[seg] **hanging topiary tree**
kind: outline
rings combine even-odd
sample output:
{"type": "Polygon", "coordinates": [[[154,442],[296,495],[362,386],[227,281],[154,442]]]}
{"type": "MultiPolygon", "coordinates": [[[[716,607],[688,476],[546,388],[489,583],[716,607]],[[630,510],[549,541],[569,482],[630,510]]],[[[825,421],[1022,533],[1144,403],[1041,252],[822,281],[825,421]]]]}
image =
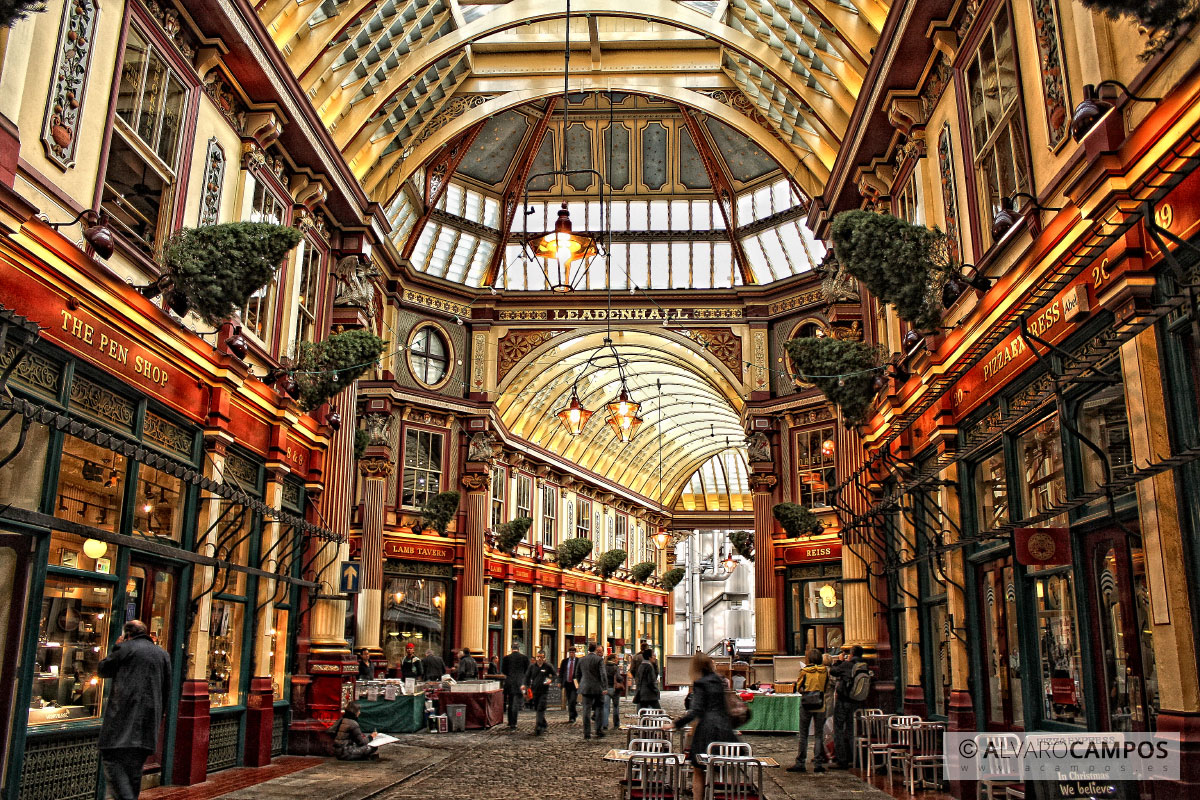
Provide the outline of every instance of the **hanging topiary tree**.
{"type": "Polygon", "coordinates": [[[378,360],[386,343],[368,330],[355,329],[333,334],[321,342],[313,343],[305,342],[301,343],[294,376],[300,387],[299,404],[307,412],[314,411],[370,369],[378,360]]]}
{"type": "Polygon", "coordinates": [[[501,552],[511,554],[524,539],[532,524],[532,519],[528,517],[518,517],[513,520],[502,524],[496,530],[496,548],[501,552]]]}
{"type": "Polygon", "coordinates": [[[735,552],[750,562],[754,562],[754,547],[753,534],[747,531],[735,531],[728,536],[735,552]]]}
{"type": "Polygon", "coordinates": [[[809,508],[793,503],[781,503],[774,506],[772,513],[788,535],[793,538],[805,535],[818,535],[824,528],[824,523],[809,508]]]}
{"type": "Polygon", "coordinates": [[[370,442],[370,436],[366,430],[362,429],[358,429],[355,433],[353,454],[356,461],[362,459],[370,442]]]}
{"type": "Polygon", "coordinates": [[[172,287],[167,294],[174,310],[185,312],[190,308],[209,324],[219,325],[244,308],[250,297],[269,283],[286,256],[301,240],[302,234],[297,228],[266,223],[237,222],[183,229],[169,239],[164,250],[163,262],[172,287]],[[176,302],[180,296],[186,301],[186,307],[176,302]]]}
{"type": "Polygon", "coordinates": [[[47,10],[46,4],[41,0],[0,0],[0,27],[11,27],[31,13],[39,13],[47,10]]]}
{"type": "Polygon", "coordinates": [[[910,223],[891,215],[862,211],[847,211],[833,218],[830,230],[836,257],[840,264],[878,299],[894,306],[899,315],[920,331],[938,329],[943,311],[942,290],[950,268],[946,235],[940,230],[910,223]]]}
{"type": "Polygon", "coordinates": [[[1128,16],[1144,29],[1148,36],[1146,48],[1140,56],[1142,60],[1148,60],[1160,52],[1171,42],[1200,20],[1200,2],[1193,0],[1081,0],[1084,6],[1104,14],[1113,20],[1128,16]]]}
{"type": "Polygon", "coordinates": [[[660,580],[663,589],[669,592],[673,590],[685,576],[685,569],[676,567],[669,570],[663,574],[660,580]]]}
{"type": "Polygon", "coordinates": [[[592,551],[593,543],[589,538],[569,538],[560,543],[556,552],[556,563],[564,569],[571,569],[583,562],[592,551]]]}
{"type": "Polygon", "coordinates": [[[433,529],[440,535],[444,536],[459,507],[460,497],[459,493],[454,491],[447,491],[438,494],[426,502],[422,509],[420,524],[423,529],[433,529]]]}
{"type": "Polygon", "coordinates": [[[601,577],[606,579],[612,576],[621,566],[625,561],[627,557],[627,552],[622,549],[612,549],[601,554],[596,560],[597,568],[601,577]]]}
{"type": "Polygon", "coordinates": [[[647,561],[637,563],[630,568],[630,576],[634,582],[643,583],[653,574],[656,568],[656,563],[647,561]]]}
{"type": "Polygon", "coordinates": [[[796,370],[804,381],[813,383],[829,400],[840,408],[845,422],[851,426],[862,423],[877,392],[874,383],[881,360],[878,349],[864,343],[826,336],[793,339],[786,343],[785,347],[796,370]]]}

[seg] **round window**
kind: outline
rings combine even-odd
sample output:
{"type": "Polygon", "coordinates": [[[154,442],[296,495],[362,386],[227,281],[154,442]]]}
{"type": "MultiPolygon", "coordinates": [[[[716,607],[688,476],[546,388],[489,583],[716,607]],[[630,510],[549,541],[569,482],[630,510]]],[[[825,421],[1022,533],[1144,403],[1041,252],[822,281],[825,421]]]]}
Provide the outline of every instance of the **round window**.
{"type": "Polygon", "coordinates": [[[429,387],[435,387],[443,383],[449,374],[450,348],[447,340],[442,332],[432,325],[427,324],[419,328],[410,340],[408,360],[411,371],[416,380],[429,387]]]}

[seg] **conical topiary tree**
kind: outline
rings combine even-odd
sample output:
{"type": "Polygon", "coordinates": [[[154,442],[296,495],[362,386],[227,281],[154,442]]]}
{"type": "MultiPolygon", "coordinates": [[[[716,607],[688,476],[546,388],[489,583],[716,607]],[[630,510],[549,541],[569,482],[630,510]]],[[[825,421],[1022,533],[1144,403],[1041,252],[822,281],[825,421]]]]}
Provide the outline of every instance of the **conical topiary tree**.
{"type": "Polygon", "coordinates": [[[269,283],[286,256],[301,241],[302,233],[296,228],[268,223],[236,222],[180,230],[167,241],[162,259],[172,286],[171,292],[186,299],[187,305],[209,324],[219,325],[244,308],[250,297],[269,283]]]}
{"type": "Polygon", "coordinates": [[[612,576],[621,566],[625,561],[627,557],[627,552],[622,549],[612,549],[601,554],[596,560],[597,568],[601,577],[606,579],[612,576]]]}
{"type": "Polygon", "coordinates": [[[943,310],[942,289],[950,269],[946,235],[940,230],[910,223],[891,215],[862,211],[848,211],[837,215],[832,222],[830,230],[837,261],[878,299],[894,306],[899,316],[919,330],[928,331],[939,327],[943,310]]]}
{"type": "Polygon", "coordinates": [[[313,343],[305,342],[301,343],[294,376],[300,387],[299,403],[306,412],[314,411],[366,372],[378,361],[385,345],[384,341],[369,331],[360,329],[355,329],[333,334],[321,342],[313,343]]]}
{"type": "Polygon", "coordinates": [[[747,531],[734,531],[728,536],[735,552],[750,562],[754,562],[754,549],[753,534],[747,531]]]}
{"type": "Polygon", "coordinates": [[[787,342],[785,346],[794,367],[804,381],[812,383],[833,403],[839,407],[847,424],[856,425],[862,423],[877,392],[874,383],[881,360],[878,349],[865,343],[826,336],[797,338],[787,342]]]}
{"type": "Polygon", "coordinates": [[[420,525],[424,528],[432,529],[442,536],[446,535],[449,524],[453,519],[458,510],[460,499],[459,493],[454,491],[447,491],[438,494],[427,501],[422,510],[420,525]]]}
{"type": "Polygon", "coordinates": [[[630,568],[630,576],[634,582],[643,583],[653,574],[656,568],[656,563],[647,561],[637,563],[630,568]]]}
{"type": "Polygon", "coordinates": [[[675,567],[664,573],[660,580],[663,589],[669,592],[672,591],[685,576],[685,572],[683,568],[675,567]]]}
{"type": "Polygon", "coordinates": [[[773,515],[789,536],[794,538],[804,535],[815,535],[820,534],[824,527],[824,523],[809,508],[793,503],[780,503],[773,507],[773,515]]]}
{"type": "Polygon", "coordinates": [[[564,569],[574,568],[584,561],[591,552],[593,547],[593,542],[587,538],[580,537],[563,540],[558,547],[556,553],[556,563],[564,569]]]}
{"type": "Polygon", "coordinates": [[[497,529],[496,547],[499,551],[511,554],[524,539],[532,524],[532,519],[528,517],[518,517],[513,520],[502,524],[497,529]]]}

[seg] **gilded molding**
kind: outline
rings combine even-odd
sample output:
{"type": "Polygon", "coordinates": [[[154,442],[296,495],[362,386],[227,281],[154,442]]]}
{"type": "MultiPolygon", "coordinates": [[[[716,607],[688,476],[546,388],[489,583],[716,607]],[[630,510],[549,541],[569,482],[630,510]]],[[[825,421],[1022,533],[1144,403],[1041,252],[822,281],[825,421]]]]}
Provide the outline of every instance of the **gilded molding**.
{"type": "Polygon", "coordinates": [[[1056,149],[1067,137],[1071,115],[1065,65],[1063,64],[1059,17],[1056,0],[1032,0],[1035,37],[1040,57],[1040,73],[1046,117],[1049,149],[1056,149]]]}
{"type": "Polygon", "coordinates": [[[464,489],[470,492],[486,492],[490,490],[491,486],[491,472],[485,472],[483,473],[464,473],[461,477],[460,481],[464,489]]]}
{"type": "Polygon", "coordinates": [[[524,329],[510,331],[498,341],[498,357],[497,380],[502,382],[505,377],[518,362],[539,346],[554,337],[567,332],[563,329],[524,329]]]}
{"type": "Polygon", "coordinates": [[[358,461],[358,467],[361,474],[366,478],[385,478],[393,473],[394,469],[394,465],[387,459],[383,458],[363,458],[358,461]]]}
{"type": "Polygon", "coordinates": [[[403,301],[435,310],[458,315],[464,318],[470,316],[470,310],[469,306],[431,295],[406,289],[403,294],[403,301]]]}
{"type": "Polygon", "coordinates": [[[774,474],[766,473],[760,474],[750,474],[749,481],[753,492],[770,492],[775,486],[777,482],[777,478],[774,474]]]}
{"type": "Polygon", "coordinates": [[[768,305],[768,314],[773,315],[803,307],[820,304],[823,300],[820,290],[811,290],[768,305]]]}
{"type": "Polygon", "coordinates": [[[676,330],[701,345],[740,379],[743,366],[743,355],[741,338],[727,328],[685,328],[676,330]]]}
{"type": "Polygon", "coordinates": [[[58,46],[41,138],[47,157],[62,170],[73,168],[79,133],[78,129],[90,68],[94,37],[99,15],[99,4],[94,0],[68,0],[64,7],[58,40],[58,46]]]}
{"type": "Polygon", "coordinates": [[[486,376],[487,334],[482,332],[476,332],[473,337],[472,370],[472,385],[475,391],[480,392],[484,390],[486,376]]]}
{"type": "Polygon", "coordinates": [[[944,208],[948,255],[952,263],[961,263],[961,243],[958,224],[957,203],[957,188],[953,167],[952,139],[949,123],[946,122],[939,136],[938,149],[939,172],[944,208]]]}

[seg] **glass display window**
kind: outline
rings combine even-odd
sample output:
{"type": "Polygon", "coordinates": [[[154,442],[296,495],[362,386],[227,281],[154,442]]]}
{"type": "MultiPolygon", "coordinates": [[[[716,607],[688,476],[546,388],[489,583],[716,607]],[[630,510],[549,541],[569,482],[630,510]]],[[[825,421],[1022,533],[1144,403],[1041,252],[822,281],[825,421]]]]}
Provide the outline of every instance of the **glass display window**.
{"type": "Polygon", "coordinates": [[[1042,710],[1043,720],[1086,725],[1085,706],[1079,624],[1074,592],[1074,579],[1071,571],[1031,575],[1034,585],[1039,659],[1041,670],[1042,710]]]}
{"type": "Polygon", "coordinates": [[[515,646],[523,653],[529,655],[530,630],[530,595],[514,594],[512,598],[512,608],[510,613],[512,630],[512,641],[505,644],[510,647],[515,646]]]}
{"type": "MultiPolygon", "coordinates": [[[[14,459],[0,468],[0,496],[5,504],[34,512],[40,508],[48,452],[49,428],[39,423],[29,425],[24,446],[14,459]]],[[[17,447],[22,425],[15,421],[0,428],[0,453],[9,454],[17,447]]]]}
{"type": "Polygon", "coordinates": [[[121,523],[125,484],[127,477],[127,460],[125,456],[68,435],[64,437],[57,484],[54,511],[56,517],[114,532],[118,531],[121,523]]]}
{"type": "Polygon", "coordinates": [[[144,536],[167,539],[177,543],[181,540],[184,508],[183,483],[181,479],[155,468],[143,465],[139,469],[138,488],[133,510],[134,518],[134,531],[144,536]]]}
{"type": "MultiPolygon", "coordinates": [[[[448,644],[446,637],[447,595],[451,585],[445,580],[416,577],[397,577],[388,576],[385,581],[383,601],[382,644],[389,668],[398,668],[405,655],[406,646],[411,643],[415,646],[417,657],[423,657],[428,649],[443,655],[448,644]]],[[[491,598],[496,601],[495,592],[491,598]]],[[[489,612],[489,622],[493,618],[489,612]]]]}
{"type": "Polygon", "coordinates": [[[129,568],[129,577],[126,583],[125,606],[125,620],[139,619],[146,623],[151,638],[161,647],[170,651],[173,626],[173,607],[175,580],[172,572],[149,565],[131,564],[129,568]]]}
{"type": "Polygon", "coordinates": [[[209,633],[208,680],[210,703],[211,707],[226,707],[242,704],[242,652],[244,641],[244,603],[219,598],[212,600],[209,633]]]}
{"type": "MultiPolygon", "coordinates": [[[[1127,477],[1134,469],[1129,426],[1125,403],[1124,387],[1118,384],[1094,393],[1083,399],[1078,406],[1078,427],[1085,437],[1101,449],[1106,457],[1112,481],[1127,477]]],[[[1101,456],[1081,441],[1079,446],[1082,465],[1085,492],[1095,491],[1107,481],[1101,456]]]]}
{"type": "MultiPolygon", "coordinates": [[[[1055,414],[1047,417],[1019,436],[1017,440],[1017,452],[1019,461],[1020,490],[1024,516],[1031,517],[1048,511],[1066,500],[1066,489],[1060,420],[1055,414]]],[[[1067,514],[1060,514],[1041,524],[1049,526],[1066,526],[1067,514]]]]}
{"type": "Polygon", "coordinates": [[[50,553],[48,562],[50,566],[82,570],[104,575],[112,574],[117,552],[116,545],[98,540],[60,531],[53,531],[51,537],[50,553]]]}
{"type": "Polygon", "coordinates": [[[102,681],[97,674],[98,666],[107,649],[114,585],[107,583],[51,574],[46,578],[39,623],[28,724],[35,725],[92,718],[100,716],[103,695],[102,681]]]}
{"type": "Polygon", "coordinates": [[[842,594],[840,582],[834,578],[816,581],[809,581],[803,584],[804,611],[803,616],[809,619],[824,619],[839,618],[843,616],[842,594]]]}
{"type": "Polygon", "coordinates": [[[1009,506],[1006,467],[1003,451],[996,451],[975,465],[973,474],[977,515],[977,523],[979,530],[994,530],[1009,520],[1009,506]]]}
{"type": "Polygon", "coordinates": [[[1019,645],[1014,572],[1011,556],[988,563],[980,568],[980,593],[983,616],[983,659],[986,678],[985,714],[988,725],[1006,729],[1023,728],[1024,722],[1021,649],[1019,645]]]}
{"type": "Polygon", "coordinates": [[[277,701],[283,700],[285,688],[287,684],[287,659],[289,611],[285,608],[275,608],[273,612],[272,623],[266,634],[269,639],[269,653],[268,672],[272,681],[273,698],[277,701]]]}

